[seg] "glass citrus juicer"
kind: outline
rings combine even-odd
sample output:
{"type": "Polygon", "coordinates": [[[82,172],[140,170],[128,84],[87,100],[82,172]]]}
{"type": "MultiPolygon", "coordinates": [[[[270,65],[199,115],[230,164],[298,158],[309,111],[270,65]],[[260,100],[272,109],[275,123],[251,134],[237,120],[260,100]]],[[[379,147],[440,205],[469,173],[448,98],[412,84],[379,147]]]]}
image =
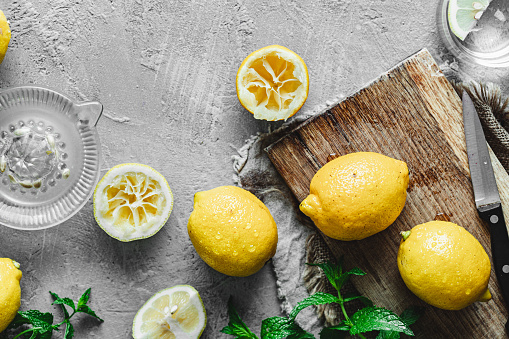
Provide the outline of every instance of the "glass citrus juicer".
{"type": "Polygon", "coordinates": [[[0,91],[0,224],[17,229],[30,230],[44,229],[62,223],[80,210],[90,197],[99,178],[100,146],[99,138],[95,127],[102,113],[103,107],[99,102],[85,102],[77,103],[62,94],[45,88],[33,86],[20,86],[0,91]]]}

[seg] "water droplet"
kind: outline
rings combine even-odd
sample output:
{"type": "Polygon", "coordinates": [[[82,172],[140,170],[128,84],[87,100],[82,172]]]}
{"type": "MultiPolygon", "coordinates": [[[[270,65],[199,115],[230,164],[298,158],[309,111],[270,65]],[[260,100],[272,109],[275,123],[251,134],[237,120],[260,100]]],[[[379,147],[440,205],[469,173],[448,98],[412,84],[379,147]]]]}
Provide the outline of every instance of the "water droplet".
{"type": "Polygon", "coordinates": [[[232,253],[233,256],[237,256],[238,254],[238,253],[235,249],[232,253]]]}
{"type": "Polygon", "coordinates": [[[60,139],[61,135],[58,133],[56,133],[53,135],[55,139],[60,139]]]}
{"type": "Polygon", "coordinates": [[[60,170],[64,170],[67,166],[65,163],[61,162],[58,164],[58,169],[60,170]]]}
{"type": "Polygon", "coordinates": [[[29,127],[33,127],[35,124],[35,122],[33,120],[29,120],[27,123],[27,124],[29,127]]]}
{"type": "Polygon", "coordinates": [[[68,158],[68,154],[63,152],[60,154],[61,159],[65,160],[66,159],[68,158]]]}
{"type": "Polygon", "coordinates": [[[59,142],[58,145],[60,149],[64,149],[66,145],[64,142],[59,142]]]}
{"type": "Polygon", "coordinates": [[[48,183],[50,186],[54,186],[56,183],[55,179],[50,179],[48,183]]]}
{"type": "Polygon", "coordinates": [[[254,235],[255,238],[259,237],[259,235],[255,230],[254,235]]]}
{"type": "Polygon", "coordinates": [[[254,245],[249,245],[248,251],[252,253],[253,252],[257,249],[256,248],[254,245]]]}
{"type": "Polygon", "coordinates": [[[17,128],[15,126],[11,124],[10,126],[9,124],[9,131],[11,132],[15,132],[13,131],[17,128]]]}
{"type": "Polygon", "coordinates": [[[43,121],[39,121],[41,122],[37,122],[39,123],[37,124],[40,129],[44,128],[45,125],[43,121]]]}
{"type": "Polygon", "coordinates": [[[221,238],[221,235],[219,234],[218,234],[214,237],[218,240],[222,239],[221,238]]]}
{"type": "Polygon", "coordinates": [[[55,172],[55,177],[58,181],[59,180],[62,178],[62,173],[61,172],[57,172],[56,174],[55,172]]]}
{"type": "Polygon", "coordinates": [[[249,223],[248,223],[245,228],[246,229],[250,229],[251,228],[251,224],[249,223]]]}

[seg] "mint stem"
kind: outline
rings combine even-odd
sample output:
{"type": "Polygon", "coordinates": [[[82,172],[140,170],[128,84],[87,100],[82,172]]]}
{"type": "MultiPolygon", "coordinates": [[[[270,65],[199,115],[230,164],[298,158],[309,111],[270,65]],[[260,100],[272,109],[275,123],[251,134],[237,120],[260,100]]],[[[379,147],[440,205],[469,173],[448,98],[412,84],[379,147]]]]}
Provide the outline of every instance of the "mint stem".
{"type": "Polygon", "coordinates": [[[20,333],[13,338],[14,339],[15,339],[26,333],[37,330],[42,330],[42,328],[38,327],[34,327],[29,329],[28,329],[20,333]]]}

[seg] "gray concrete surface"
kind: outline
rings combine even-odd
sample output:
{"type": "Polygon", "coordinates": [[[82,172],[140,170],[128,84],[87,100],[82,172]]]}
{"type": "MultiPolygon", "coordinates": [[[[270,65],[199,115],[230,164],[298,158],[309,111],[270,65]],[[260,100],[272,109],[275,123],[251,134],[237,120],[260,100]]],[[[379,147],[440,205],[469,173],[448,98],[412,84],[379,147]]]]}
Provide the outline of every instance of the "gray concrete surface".
{"type": "Polygon", "coordinates": [[[167,178],[175,197],[173,212],[164,228],[150,239],[125,244],[111,238],[99,228],[94,220],[91,200],[73,218],[55,227],[42,231],[24,232],[0,226],[0,256],[16,259],[22,266],[22,310],[35,309],[54,312],[59,319],[62,314],[51,303],[50,290],[75,299],[88,287],[92,287],[91,306],[105,321],[101,324],[85,316],[77,316],[75,338],[130,338],[133,316],[147,299],[157,291],[176,284],[190,284],[199,290],[207,309],[208,324],[202,338],[228,338],[218,331],[227,324],[226,302],[232,294],[244,321],[258,334],[263,318],[281,314],[275,279],[270,263],[255,275],[245,278],[227,277],[209,268],[196,254],[187,235],[186,223],[191,212],[194,192],[233,183],[232,156],[250,135],[275,129],[282,123],[257,121],[238,102],[235,89],[235,77],[238,66],[250,52],[269,44],[280,44],[297,52],[306,61],[310,74],[310,93],[302,112],[352,93],[404,58],[424,47],[428,48],[441,66],[454,68],[479,80],[502,79],[503,71],[481,70],[455,62],[440,42],[435,25],[435,8],[439,1],[389,0],[172,1],[161,0],[0,0],[0,7],[11,21],[12,35],[9,51],[0,69],[0,89],[22,84],[43,85],[64,93],[76,100],[97,100],[104,104],[104,114],[97,127],[102,141],[102,175],[115,164],[137,162],[152,166],[167,178]]]}

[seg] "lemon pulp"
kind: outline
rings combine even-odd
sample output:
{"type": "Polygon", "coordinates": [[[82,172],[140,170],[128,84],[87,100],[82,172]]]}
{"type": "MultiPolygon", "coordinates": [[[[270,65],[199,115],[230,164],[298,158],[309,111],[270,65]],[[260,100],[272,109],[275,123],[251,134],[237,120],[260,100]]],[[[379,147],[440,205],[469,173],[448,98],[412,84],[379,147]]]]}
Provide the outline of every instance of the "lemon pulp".
{"type": "Polygon", "coordinates": [[[307,68],[302,58],[292,51],[282,46],[272,45],[258,50],[250,54],[242,63],[237,73],[236,82],[237,95],[241,104],[258,119],[273,121],[286,119],[294,115],[302,106],[307,98],[309,87],[309,78],[307,68]]]}
{"type": "Polygon", "coordinates": [[[199,338],[206,325],[206,312],[198,292],[192,286],[186,285],[177,285],[159,292],[152,296],[140,309],[137,313],[133,321],[133,338],[138,339],[192,339],[199,338]]]}

